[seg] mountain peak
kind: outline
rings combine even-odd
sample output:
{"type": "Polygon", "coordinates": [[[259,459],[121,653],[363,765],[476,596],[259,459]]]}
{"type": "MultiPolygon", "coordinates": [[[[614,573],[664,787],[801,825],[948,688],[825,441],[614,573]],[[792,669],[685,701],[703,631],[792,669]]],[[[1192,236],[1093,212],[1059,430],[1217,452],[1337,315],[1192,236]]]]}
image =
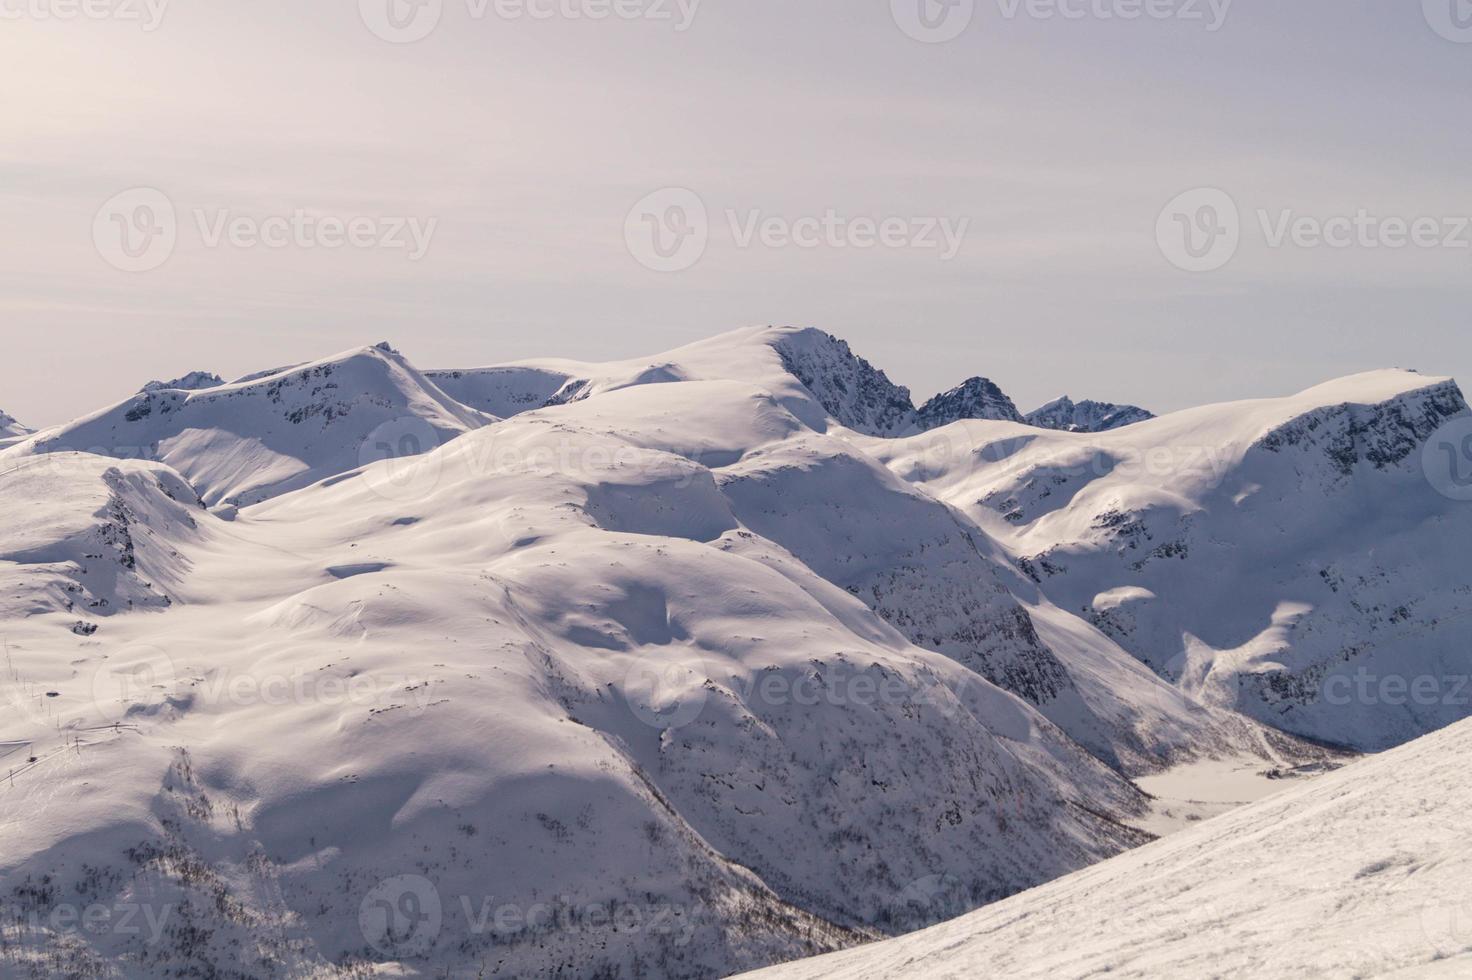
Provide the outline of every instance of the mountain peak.
{"type": "Polygon", "coordinates": [[[0,411],[0,439],[6,439],[17,438],[32,434],[33,430],[23,425],[13,417],[3,411],[0,411]]]}
{"type": "Polygon", "coordinates": [[[1019,422],[1023,420],[1013,401],[991,380],[981,377],[973,377],[946,392],[937,395],[917,411],[917,422],[922,429],[932,429],[963,419],[1001,420],[1019,422]]]}
{"type": "Polygon", "coordinates": [[[891,435],[906,430],[913,424],[914,410],[909,388],[892,383],[884,372],[853,352],[846,341],[813,327],[786,333],[773,344],[785,369],[807,387],[832,417],[847,427],[873,435],[891,435]]]}
{"type": "Polygon", "coordinates": [[[1036,427],[1075,432],[1098,432],[1109,431],[1155,418],[1153,413],[1133,405],[1123,405],[1089,400],[1074,402],[1069,396],[1064,396],[1026,415],[1023,421],[1036,427]]]}
{"type": "Polygon", "coordinates": [[[226,382],[218,375],[201,371],[193,371],[181,377],[167,381],[151,381],[144,385],[140,391],[145,392],[168,390],[177,390],[188,391],[203,390],[221,386],[226,382]]]}

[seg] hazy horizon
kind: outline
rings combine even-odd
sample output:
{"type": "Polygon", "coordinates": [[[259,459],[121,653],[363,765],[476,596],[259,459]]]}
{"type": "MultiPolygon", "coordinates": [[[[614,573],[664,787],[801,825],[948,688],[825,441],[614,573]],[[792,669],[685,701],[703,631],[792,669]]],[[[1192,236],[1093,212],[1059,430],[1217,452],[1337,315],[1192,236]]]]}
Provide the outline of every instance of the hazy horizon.
{"type": "Polygon", "coordinates": [[[203,369],[229,377],[387,339],[423,368],[475,366],[541,356],[604,360],[654,353],[749,324],[794,323],[834,332],[921,400],[974,374],[992,378],[1026,411],[1061,395],[1139,404],[1156,411],[1299,390],[1329,379],[1383,366],[1468,377],[1472,194],[1461,171],[1472,137],[1447,110],[1472,81],[1472,35],[1450,0],[1401,5],[1207,0],[895,0],[721,3],[716,0],[370,0],[301,9],[278,0],[236,5],[105,0],[92,20],[57,0],[16,0],[0,45],[14,97],[3,106],[5,372],[0,372],[0,409],[35,427],[59,423],[127,396],[149,380],[203,369]]]}

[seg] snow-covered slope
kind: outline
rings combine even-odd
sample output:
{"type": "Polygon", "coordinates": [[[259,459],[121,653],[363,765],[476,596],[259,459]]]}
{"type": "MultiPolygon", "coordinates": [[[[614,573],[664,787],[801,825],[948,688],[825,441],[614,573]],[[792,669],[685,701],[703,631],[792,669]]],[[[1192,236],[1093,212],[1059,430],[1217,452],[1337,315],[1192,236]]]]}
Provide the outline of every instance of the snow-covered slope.
{"type": "Polygon", "coordinates": [[[64,426],[43,431],[7,450],[7,456],[73,451],[165,462],[183,475],[208,505],[246,506],[380,459],[418,454],[494,419],[451,399],[386,345],[359,349],[255,379],[196,390],[152,387],[118,404],[64,426]]]}
{"type": "Polygon", "coordinates": [[[1249,978],[1464,977],[1472,974],[1472,850],[1466,846],[1472,791],[1449,772],[1472,753],[1472,722],[1464,722],[1117,858],[939,926],[898,939],[752,974],[753,980],[858,980],[993,977],[1249,978]]]}
{"type": "Polygon", "coordinates": [[[1472,696],[1458,680],[1472,671],[1468,629],[1472,590],[1463,557],[1472,545],[1472,511],[1435,489],[1422,462],[1433,433],[1470,415],[1454,382],[1388,370],[1348,378],[1290,397],[1199,408],[1101,434],[1046,433],[1003,423],[962,423],[928,436],[870,447],[900,472],[968,513],[1004,542],[1057,606],[1084,612],[1094,624],[1172,683],[1207,703],[1232,708],[1290,732],[1365,749],[1380,750],[1472,714],[1472,696]]]}
{"type": "Polygon", "coordinates": [[[1038,427],[1074,432],[1103,432],[1146,421],[1155,417],[1151,412],[1136,406],[1113,404],[1087,400],[1077,403],[1065,396],[1029,413],[1021,420],[1038,427]]]}
{"type": "Polygon", "coordinates": [[[1306,747],[1275,738],[1232,714],[1211,710],[1164,683],[1091,625],[1050,603],[1007,559],[1003,551],[963,515],[904,483],[849,443],[808,435],[759,449],[718,472],[717,481],[742,525],[783,546],[805,566],[854,595],[916,645],[945,655],[1030,703],[1098,757],[1120,770],[1137,774],[1196,753],[1246,751],[1268,759],[1306,760],[1306,747]]]}
{"type": "Polygon", "coordinates": [[[170,468],[147,462],[109,459],[91,454],[56,453],[0,464],[0,545],[0,622],[54,613],[78,635],[90,635],[98,629],[97,619],[132,610],[168,608],[173,587],[187,574],[187,563],[178,550],[184,542],[197,540],[201,532],[196,518],[202,507],[189,486],[170,468]]]}

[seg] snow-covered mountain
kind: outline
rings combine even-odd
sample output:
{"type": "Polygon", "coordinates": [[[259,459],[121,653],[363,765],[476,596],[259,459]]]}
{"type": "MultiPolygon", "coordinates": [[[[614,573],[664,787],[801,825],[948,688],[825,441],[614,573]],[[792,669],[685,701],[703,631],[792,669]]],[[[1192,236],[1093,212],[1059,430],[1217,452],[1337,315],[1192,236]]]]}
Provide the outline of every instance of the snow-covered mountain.
{"type": "Polygon", "coordinates": [[[0,410],[0,448],[18,441],[29,435],[34,431],[18,422],[14,417],[0,410]]]}
{"type": "Polygon", "coordinates": [[[1472,697],[1456,680],[1469,672],[1467,619],[1472,610],[1472,581],[1461,570],[1472,532],[1466,504],[1437,490],[1425,469],[1434,432],[1472,417],[1456,384],[1399,370],[1345,378],[1295,396],[1200,408],[1101,434],[1045,433],[1004,424],[968,423],[946,430],[944,447],[924,438],[886,442],[874,450],[930,492],[962,509],[1004,544],[1049,598],[1065,609],[1082,610],[1097,627],[1191,697],[1249,715],[1288,732],[1364,749],[1379,750],[1461,719],[1472,712],[1472,697]]]}
{"type": "MultiPolygon", "coordinates": [[[[1447,779],[1447,766],[1472,754],[1472,722],[1464,722],[1372,759],[1368,759],[1061,880],[913,935],[749,975],[752,980],[865,980],[967,977],[1051,978],[1084,976],[1281,978],[1362,977],[1465,977],[1472,974],[1472,896],[1467,887],[1472,861],[1465,834],[1472,793],[1459,779],[1447,779]]],[[[944,901],[943,888],[918,891],[917,900],[944,901]]]]}
{"type": "Polygon", "coordinates": [[[1136,406],[1114,404],[1087,400],[1076,403],[1066,396],[1029,413],[1020,420],[1037,427],[1074,432],[1103,432],[1150,420],[1155,417],[1151,412],[1136,406]]]}
{"type": "Polygon", "coordinates": [[[870,435],[891,436],[936,428],[961,419],[1001,419],[1023,421],[1013,402],[995,383],[976,377],[916,408],[908,388],[892,383],[885,373],[854,353],[846,341],[812,328],[768,327],[736,332],[673,351],[657,359],[595,364],[557,359],[530,361],[477,369],[433,370],[425,374],[458,400],[501,418],[634,385],[696,380],[739,379],[789,390],[795,378],[801,385],[806,420],[815,423],[814,410],[820,410],[842,426],[870,435]]]}
{"type": "Polygon", "coordinates": [[[1012,400],[993,382],[985,378],[976,377],[933,398],[917,411],[917,422],[920,428],[928,430],[966,419],[1002,420],[1018,422],[1024,421],[1012,400]]]}
{"type": "Polygon", "coordinates": [[[0,974],[364,976],[387,968],[412,976],[716,976],[908,931],[1081,869],[1150,840],[1161,805],[1133,781],[1179,765],[1226,758],[1263,771],[1342,761],[1341,754],[1297,737],[1354,728],[1389,743],[1468,715],[1313,703],[1286,715],[1249,698],[1254,674],[1312,669],[1339,636],[1360,636],[1393,597],[1436,640],[1408,663],[1468,673],[1453,645],[1465,590],[1450,558],[1465,516],[1415,490],[1411,460],[1435,423],[1465,412],[1453,387],[1391,372],[1276,401],[1202,409],[1095,436],[971,418],[925,430],[907,393],[833,337],[811,329],[758,328],[619,363],[546,361],[422,374],[385,344],[200,390],[158,388],[0,452],[0,526],[0,621],[5,637],[0,746],[11,772],[0,788],[0,974]],[[47,915],[72,894],[105,908],[140,904],[168,919],[158,933],[69,931],[47,915]],[[1130,480],[1129,452],[1176,442],[1210,445],[1231,464],[1210,479],[1183,468],[1130,480]],[[1318,601],[1245,655],[1222,644],[1270,609],[1318,601]],[[1331,561],[1345,600],[1308,596],[1331,561]]]}
{"type": "Polygon", "coordinates": [[[356,350],[248,380],[196,390],[175,387],[149,388],[119,403],[71,423],[42,431],[6,451],[13,456],[74,451],[165,462],[186,479],[208,506],[245,506],[350,470],[377,459],[417,455],[494,419],[449,397],[385,344],[356,350]]]}

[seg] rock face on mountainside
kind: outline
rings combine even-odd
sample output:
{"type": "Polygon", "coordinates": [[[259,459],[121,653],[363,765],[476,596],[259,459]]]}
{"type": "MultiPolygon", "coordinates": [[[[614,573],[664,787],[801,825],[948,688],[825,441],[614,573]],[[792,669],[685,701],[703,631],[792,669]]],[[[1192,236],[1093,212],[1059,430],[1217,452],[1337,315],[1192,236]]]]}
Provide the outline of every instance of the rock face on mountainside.
{"type": "Polygon", "coordinates": [[[890,435],[904,431],[915,425],[914,410],[909,389],[891,383],[882,370],[875,369],[869,362],[853,354],[847,343],[822,332],[806,330],[778,341],[775,346],[786,369],[810,390],[831,416],[845,426],[867,434],[890,435]]]}
{"type": "MultiPolygon", "coordinates": [[[[1447,776],[1472,750],[1472,722],[1465,722],[1375,758],[1361,761],[1075,875],[913,935],[750,975],[750,980],[910,980],[947,977],[1055,978],[1060,976],[1259,977],[1403,976],[1456,978],[1472,975],[1472,949],[1467,930],[1467,887],[1472,855],[1465,842],[1466,814],[1472,800],[1465,781],[1447,776]]],[[[921,896],[941,902],[944,889],[935,888],[921,896]]]]}
{"type": "Polygon", "coordinates": [[[978,377],[969,380],[947,392],[937,395],[918,410],[916,418],[919,427],[926,430],[940,427],[964,419],[1001,420],[1019,422],[1024,421],[1012,400],[995,384],[987,379],[978,377]]]}
{"type": "Polygon", "coordinates": [[[1085,400],[1077,403],[1065,396],[1027,414],[1022,420],[1031,425],[1043,428],[1072,432],[1104,432],[1149,420],[1156,416],[1140,407],[1085,400]]]}

